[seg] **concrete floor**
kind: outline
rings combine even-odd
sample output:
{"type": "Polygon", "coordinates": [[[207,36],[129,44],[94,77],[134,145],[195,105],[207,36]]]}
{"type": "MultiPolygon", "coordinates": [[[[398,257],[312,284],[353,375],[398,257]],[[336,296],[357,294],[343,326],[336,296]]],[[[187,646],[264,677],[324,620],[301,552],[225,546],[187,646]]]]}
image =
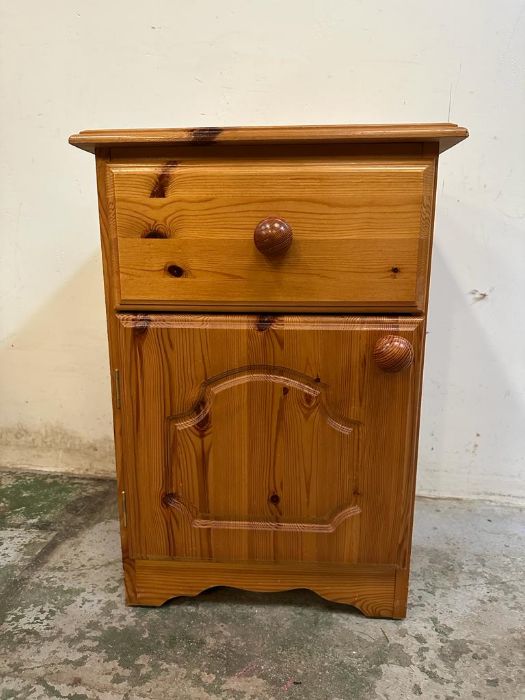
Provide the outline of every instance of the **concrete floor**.
{"type": "Polygon", "coordinates": [[[329,603],[306,591],[262,595],[227,589],[214,589],[194,599],[180,599],[159,609],[124,607],[113,482],[51,475],[1,472],[0,545],[0,698],[95,700],[188,699],[296,699],[307,700],[386,699],[525,698],[523,618],[525,611],[523,513],[519,508],[475,502],[418,500],[409,615],[405,621],[371,620],[351,608],[329,603]]]}

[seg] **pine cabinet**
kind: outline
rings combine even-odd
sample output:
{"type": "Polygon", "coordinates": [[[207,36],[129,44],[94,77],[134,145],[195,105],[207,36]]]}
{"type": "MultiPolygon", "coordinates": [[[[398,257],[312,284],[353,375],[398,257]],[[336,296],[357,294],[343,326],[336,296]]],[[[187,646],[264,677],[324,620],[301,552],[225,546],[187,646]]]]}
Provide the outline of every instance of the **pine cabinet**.
{"type": "Polygon", "coordinates": [[[402,618],[406,612],[421,382],[438,154],[468,136],[466,130],[451,124],[374,126],[274,127],[79,132],[70,143],[96,154],[113,399],[119,506],[127,603],[156,606],[175,596],[195,595],[209,587],[222,585],[261,591],[308,588],[328,599],[353,605],[369,616],[402,618]]]}

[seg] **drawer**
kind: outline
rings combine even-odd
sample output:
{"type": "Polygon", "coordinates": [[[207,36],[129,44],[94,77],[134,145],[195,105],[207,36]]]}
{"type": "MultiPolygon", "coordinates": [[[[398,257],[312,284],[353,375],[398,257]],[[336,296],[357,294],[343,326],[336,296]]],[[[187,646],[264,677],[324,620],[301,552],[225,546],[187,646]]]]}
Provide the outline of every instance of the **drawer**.
{"type": "Polygon", "coordinates": [[[132,557],[145,559],[166,557],[182,560],[301,562],[390,565],[401,565],[399,545],[408,525],[415,469],[414,455],[424,324],[423,318],[294,315],[286,316],[167,314],[122,314],[117,317],[119,323],[123,459],[128,471],[128,524],[132,557]]]}
{"type": "Polygon", "coordinates": [[[116,245],[117,308],[132,309],[311,311],[409,311],[424,310],[434,190],[435,156],[422,154],[388,155],[376,152],[355,154],[334,150],[332,154],[303,154],[232,156],[223,150],[220,155],[209,155],[205,149],[189,149],[190,155],[175,153],[173,159],[150,163],[111,162],[109,189],[113,196],[116,245]],[[278,244],[268,253],[266,233],[259,224],[267,219],[285,222],[269,232],[278,244]]]}

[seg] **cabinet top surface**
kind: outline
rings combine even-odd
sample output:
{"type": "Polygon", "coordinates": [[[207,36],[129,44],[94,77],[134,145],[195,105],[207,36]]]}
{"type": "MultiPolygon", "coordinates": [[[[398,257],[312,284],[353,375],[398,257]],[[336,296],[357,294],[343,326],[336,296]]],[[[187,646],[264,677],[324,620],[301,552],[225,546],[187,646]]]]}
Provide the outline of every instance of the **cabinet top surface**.
{"type": "Polygon", "coordinates": [[[105,148],[117,146],[156,146],[195,143],[251,144],[258,143],[331,143],[372,142],[435,142],[439,144],[439,151],[443,152],[469,136],[466,128],[450,123],[427,123],[423,124],[325,125],[312,126],[308,125],[285,126],[211,127],[152,129],[86,130],[70,136],[69,141],[72,145],[93,153],[98,148],[105,148]]]}

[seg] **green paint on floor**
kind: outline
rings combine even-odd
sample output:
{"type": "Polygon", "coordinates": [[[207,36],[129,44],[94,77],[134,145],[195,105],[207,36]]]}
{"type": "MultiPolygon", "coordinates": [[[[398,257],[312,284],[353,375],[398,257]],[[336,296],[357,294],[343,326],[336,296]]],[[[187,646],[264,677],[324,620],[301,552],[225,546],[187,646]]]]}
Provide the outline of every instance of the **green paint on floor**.
{"type": "Polygon", "coordinates": [[[54,528],[59,525],[61,516],[74,499],[82,494],[87,484],[92,484],[91,480],[72,478],[66,478],[57,475],[8,472],[0,472],[0,528],[21,526],[41,529],[54,528]]]}

